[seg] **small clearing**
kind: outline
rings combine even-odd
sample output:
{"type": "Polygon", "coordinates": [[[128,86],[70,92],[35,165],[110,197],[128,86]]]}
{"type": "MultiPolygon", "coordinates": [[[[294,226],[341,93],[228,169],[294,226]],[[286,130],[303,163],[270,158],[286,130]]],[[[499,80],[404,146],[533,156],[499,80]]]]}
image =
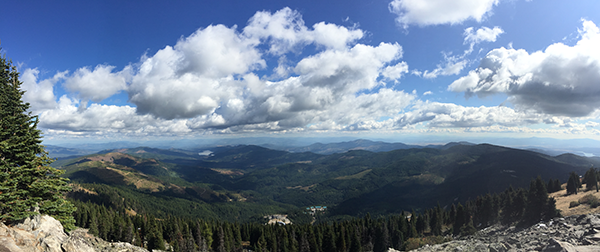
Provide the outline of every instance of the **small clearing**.
{"type": "MultiPolygon", "coordinates": [[[[556,208],[560,210],[562,215],[565,216],[578,215],[594,213],[600,213],[600,207],[595,208],[591,208],[588,204],[581,204],[578,206],[569,209],[570,202],[577,201],[584,196],[590,194],[600,198],[600,192],[596,192],[595,190],[585,191],[581,187],[580,190],[577,194],[567,195],[566,193],[566,189],[550,194],[556,201],[556,208]]],[[[566,188],[566,184],[564,184],[562,188],[566,188]]]]}
{"type": "Polygon", "coordinates": [[[372,169],[369,169],[365,170],[355,174],[346,176],[341,176],[334,179],[338,180],[342,180],[355,179],[359,179],[363,177],[367,174],[372,171],[372,169]]]}

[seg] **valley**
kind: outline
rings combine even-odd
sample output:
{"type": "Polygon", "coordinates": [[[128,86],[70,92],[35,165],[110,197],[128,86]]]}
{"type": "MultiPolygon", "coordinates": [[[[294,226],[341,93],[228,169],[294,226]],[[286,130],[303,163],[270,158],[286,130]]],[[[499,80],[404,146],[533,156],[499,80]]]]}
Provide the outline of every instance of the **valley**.
{"type": "MultiPolygon", "coordinates": [[[[350,144],[350,150],[326,154],[319,154],[311,152],[291,152],[250,145],[220,146],[204,149],[162,149],[142,147],[105,150],[94,154],[59,160],[53,163],[54,167],[64,170],[66,176],[83,188],[109,192],[116,195],[103,198],[120,198],[125,202],[130,202],[132,211],[141,212],[148,211],[156,215],[167,214],[235,221],[251,221],[266,215],[284,213],[297,218],[299,222],[311,220],[301,212],[308,206],[327,206],[328,210],[319,217],[334,220],[361,216],[367,213],[374,215],[396,214],[411,210],[421,211],[439,204],[444,207],[474,199],[487,193],[500,193],[510,186],[517,188],[526,188],[532,179],[540,176],[543,180],[558,179],[564,182],[571,171],[582,174],[591,167],[600,165],[597,159],[567,154],[550,156],[536,152],[486,144],[452,143],[444,145],[419,147],[395,144],[401,148],[390,150],[378,147],[370,147],[359,141],[367,149],[379,149],[379,152],[356,149],[356,143],[350,144]]],[[[73,193],[77,199],[92,199],[96,196],[81,192],[73,193]]]]}

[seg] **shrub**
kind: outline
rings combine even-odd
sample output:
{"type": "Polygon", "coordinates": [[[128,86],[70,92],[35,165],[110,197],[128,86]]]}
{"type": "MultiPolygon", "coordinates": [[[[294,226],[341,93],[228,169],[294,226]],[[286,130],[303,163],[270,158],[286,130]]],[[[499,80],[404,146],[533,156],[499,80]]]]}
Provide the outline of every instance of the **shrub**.
{"type": "Polygon", "coordinates": [[[569,208],[571,208],[579,206],[581,204],[577,201],[571,201],[569,205],[569,208]]]}
{"type": "Polygon", "coordinates": [[[582,204],[588,204],[588,205],[596,207],[597,206],[600,204],[600,200],[595,196],[592,194],[588,194],[579,199],[579,203],[582,204]]]}

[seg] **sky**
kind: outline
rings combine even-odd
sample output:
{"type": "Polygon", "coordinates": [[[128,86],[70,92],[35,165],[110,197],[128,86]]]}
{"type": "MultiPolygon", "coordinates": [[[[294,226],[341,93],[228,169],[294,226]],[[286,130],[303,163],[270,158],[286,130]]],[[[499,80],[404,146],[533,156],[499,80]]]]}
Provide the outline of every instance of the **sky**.
{"type": "Polygon", "coordinates": [[[25,93],[23,99],[31,104],[31,111],[39,117],[45,143],[72,141],[104,141],[166,139],[198,139],[210,137],[283,136],[428,137],[442,136],[469,137],[547,137],[563,139],[583,138],[600,139],[600,1],[526,0],[477,0],[251,1],[25,1],[4,2],[0,23],[0,51],[17,66],[25,93]]]}

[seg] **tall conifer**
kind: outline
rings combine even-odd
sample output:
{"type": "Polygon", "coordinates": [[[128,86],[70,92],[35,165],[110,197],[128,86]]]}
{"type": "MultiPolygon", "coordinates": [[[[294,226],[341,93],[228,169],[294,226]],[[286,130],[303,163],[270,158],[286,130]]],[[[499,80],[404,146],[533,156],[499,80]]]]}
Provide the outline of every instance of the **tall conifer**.
{"type": "Polygon", "coordinates": [[[19,78],[19,74],[11,61],[2,56],[0,60],[0,221],[16,221],[38,213],[50,215],[59,220],[67,230],[74,228],[75,221],[71,213],[76,209],[72,204],[64,199],[62,193],[71,190],[67,185],[68,180],[59,176],[63,172],[49,166],[52,161],[41,144],[41,131],[37,129],[38,117],[32,115],[29,109],[30,105],[22,101],[23,92],[19,78]]]}

